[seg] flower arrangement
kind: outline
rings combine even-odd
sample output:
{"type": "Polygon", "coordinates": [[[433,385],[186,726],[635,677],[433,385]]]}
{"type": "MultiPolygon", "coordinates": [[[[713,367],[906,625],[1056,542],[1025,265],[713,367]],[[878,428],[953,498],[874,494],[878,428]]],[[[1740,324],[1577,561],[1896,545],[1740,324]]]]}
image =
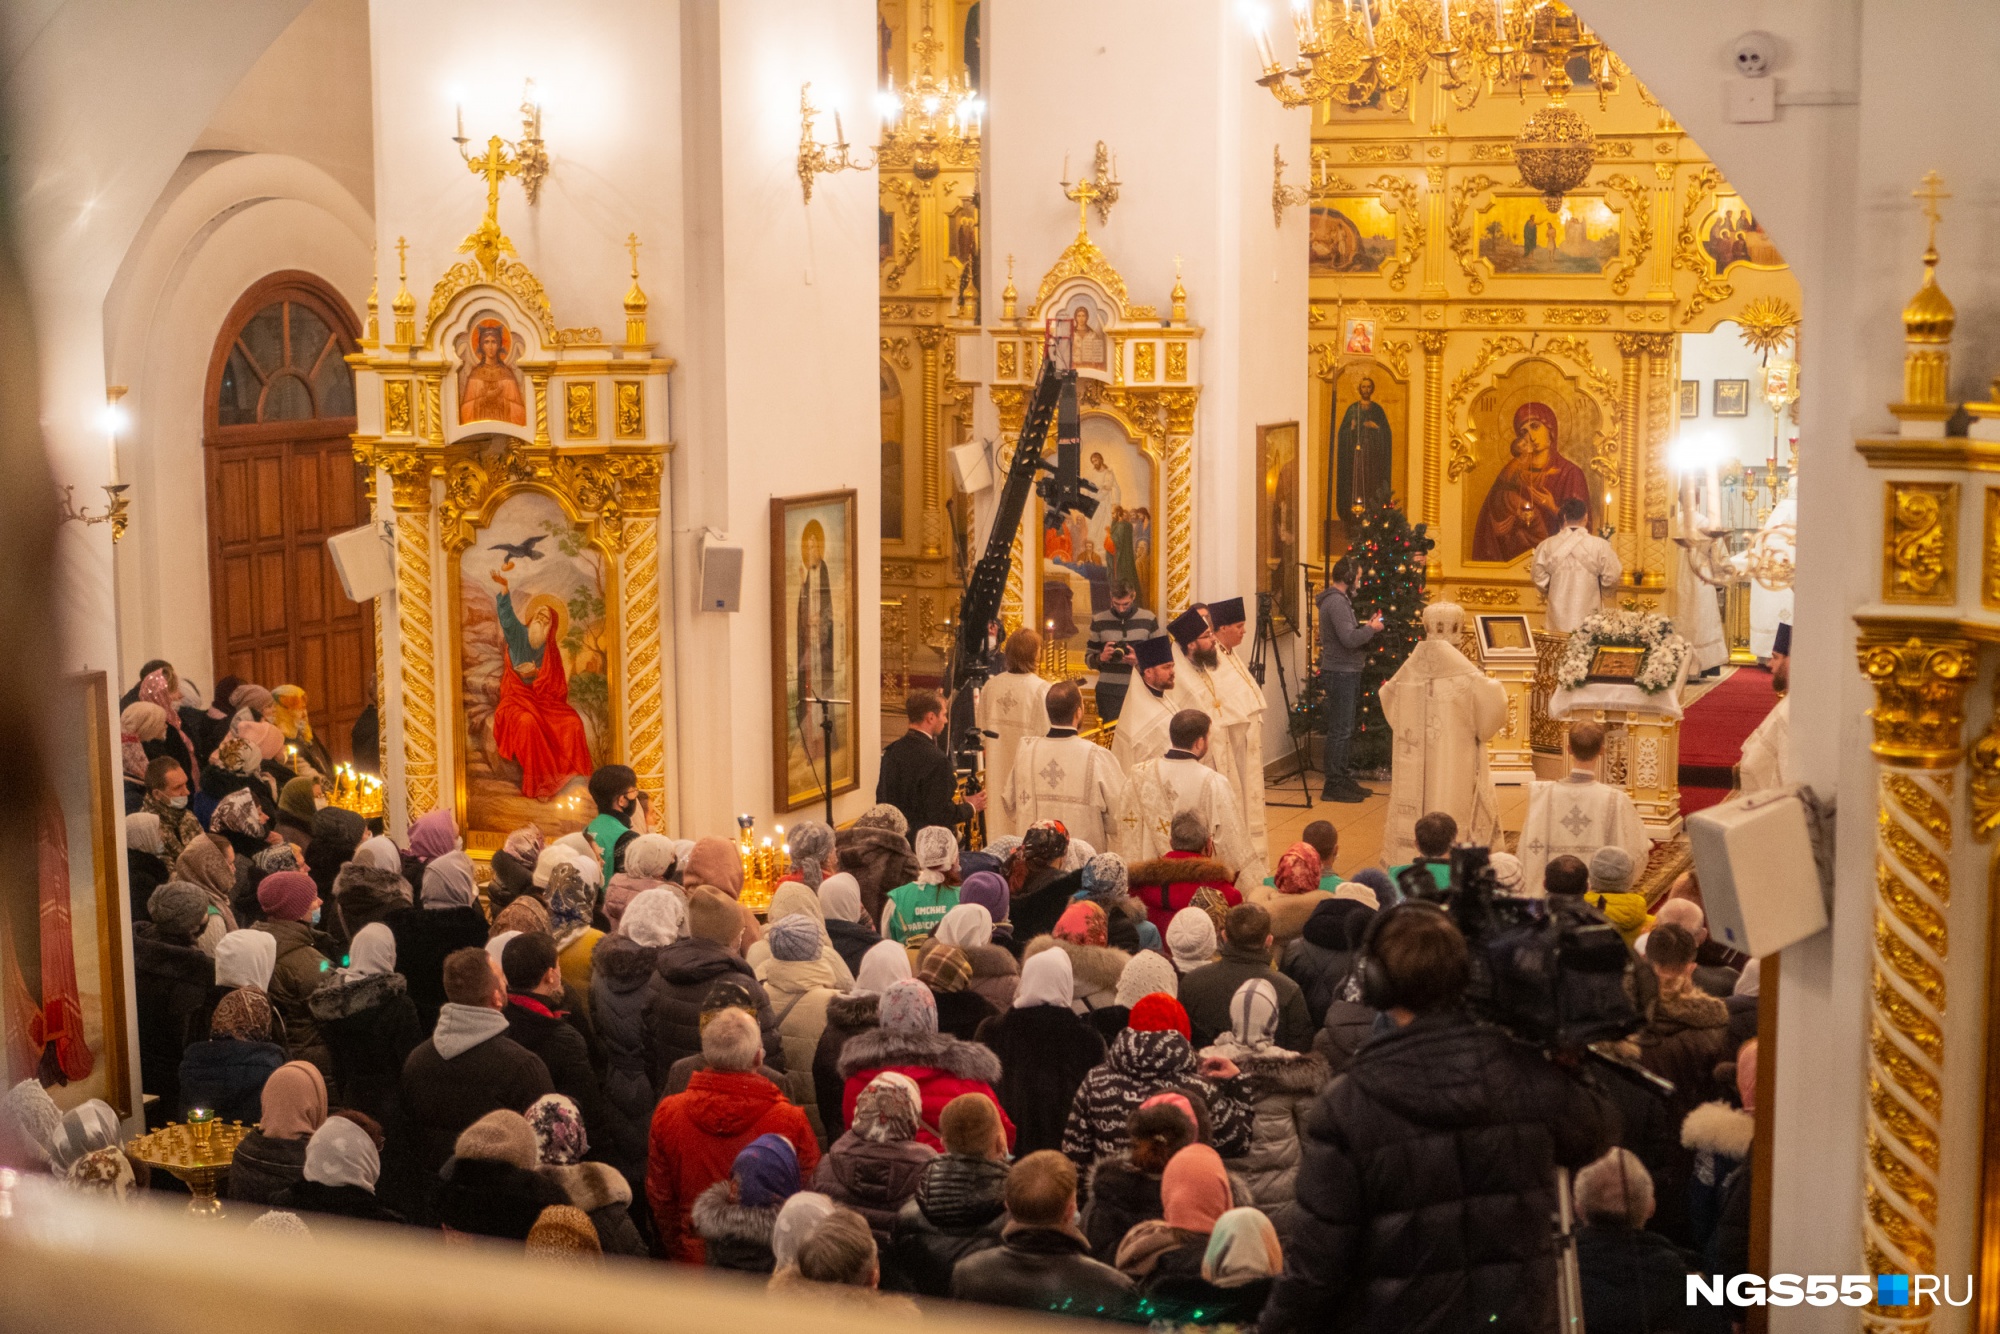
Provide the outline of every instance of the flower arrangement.
{"type": "Polygon", "coordinates": [[[1614,610],[1596,613],[1586,618],[1571,635],[1556,671],[1558,683],[1564,689],[1576,690],[1585,684],[1597,648],[1603,646],[1642,648],[1645,652],[1640,670],[1633,682],[1643,693],[1656,694],[1673,687],[1679,679],[1688,647],[1669,619],[1651,611],[1614,610]]]}

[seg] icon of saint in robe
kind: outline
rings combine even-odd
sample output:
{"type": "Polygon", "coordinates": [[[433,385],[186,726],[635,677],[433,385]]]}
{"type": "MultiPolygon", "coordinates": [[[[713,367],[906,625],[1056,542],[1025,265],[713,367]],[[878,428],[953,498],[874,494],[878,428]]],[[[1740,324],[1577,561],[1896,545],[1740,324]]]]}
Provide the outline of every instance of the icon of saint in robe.
{"type": "Polygon", "coordinates": [[[1360,398],[1345,409],[1337,428],[1335,442],[1335,462],[1337,517],[1345,521],[1358,501],[1365,505],[1385,498],[1393,486],[1393,444],[1389,420],[1382,406],[1374,401],[1375,382],[1364,376],[1356,386],[1360,398]]]}
{"type": "Polygon", "coordinates": [[[484,319],[475,324],[472,339],[473,365],[461,375],[458,419],[461,424],[482,421],[497,421],[525,427],[526,417],[525,406],[517,371],[510,363],[511,335],[498,319],[484,319]]]}
{"type": "Polygon", "coordinates": [[[1590,504],[1590,485],[1581,466],[1561,455],[1558,440],[1558,422],[1554,410],[1545,404],[1529,401],[1516,410],[1513,423],[1516,436],[1510,447],[1511,456],[1490,487],[1475,524],[1470,559],[1478,561],[1508,562],[1531,552],[1542,541],[1561,528],[1560,510],[1564,501],[1573,498],[1590,504]]]}
{"type": "Polygon", "coordinates": [[[554,597],[538,597],[531,602],[525,623],[516,611],[504,574],[496,571],[492,577],[502,590],[496,596],[496,613],[505,643],[502,677],[492,722],[496,749],[501,757],[519,765],[521,794],[537,801],[553,797],[570,777],[588,775],[595,769],[583,721],[568,699],[568,683],[560,643],[562,610],[554,597]]]}

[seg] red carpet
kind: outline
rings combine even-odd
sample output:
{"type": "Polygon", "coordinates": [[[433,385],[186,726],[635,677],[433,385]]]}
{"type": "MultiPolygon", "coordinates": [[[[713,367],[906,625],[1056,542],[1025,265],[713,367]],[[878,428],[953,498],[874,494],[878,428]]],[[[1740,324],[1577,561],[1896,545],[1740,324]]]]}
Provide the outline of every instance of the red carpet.
{"type": "Polygon", "coordinates": [[[1777,703],[1769,672],[1759,667],[1742,667],[1688,708],[1681,727],[1679,777],[1683,815],[1720,803],[1735,786],[1734,768],[1741,755],[1742,744],[1777,703]]]}

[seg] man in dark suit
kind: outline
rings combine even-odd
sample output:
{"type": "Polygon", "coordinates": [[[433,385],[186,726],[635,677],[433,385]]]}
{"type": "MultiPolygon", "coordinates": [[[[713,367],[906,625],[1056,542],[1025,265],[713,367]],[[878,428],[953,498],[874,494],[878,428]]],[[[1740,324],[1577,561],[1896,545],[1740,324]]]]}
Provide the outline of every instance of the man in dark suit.
{"type": "Polygon", "coordinates": [[[906,818],[912,839],[917,831],[928,826],[953,827],[985,807],[985,793],[973,793],[965,803],[955,800],[956,778],[951,762],[935,740],[945,728],[945,706],[940,696],[932,690],[913,690],[905,700],[909,731],[885,748],[880,765],[876,801],[896,807],[906,818]]]}

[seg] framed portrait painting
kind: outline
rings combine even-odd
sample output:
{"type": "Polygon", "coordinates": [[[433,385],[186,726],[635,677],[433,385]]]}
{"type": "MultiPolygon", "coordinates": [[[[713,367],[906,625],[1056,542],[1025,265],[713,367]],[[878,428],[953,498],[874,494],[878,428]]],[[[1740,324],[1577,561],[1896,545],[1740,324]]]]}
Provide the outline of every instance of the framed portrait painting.
{"type": "Polygon", "coordinates": [[[1749,381],[1745,379],[1719,379],[1714,382],[1712,402],[1712,412],[1717,417],[1747,417],[1749,409],[1749,381]]]}
{"type": "Polygon", "coordinates": [[[1682,419],[1699,417],[1700,385],[1699,380],[1686,379],[1679,381],[1679,409],[1678,414],[1682,419]]]}
{"type": "Polygon", "coordinates": [[[1113,587],[1131,587],[1140,607],[1160,614],[1161,567],[1158,534],[1160,470],[1153,455],[1130,437],[1120,423],[1097,412],[1085,412],[1080,422],[1080,476],[1094,485],[1098,508],[1088,516],[1078,509],[1051,509],[1038,498],[1031,509],[1039,544],[1030,555],[1035,624],[1041,628],[1046,642],[1066,644],[1078,662],[1086,649],[1092,617],[1110,607],[1113,587]]]}
{"type": "Polygon", "coordinates": [[[773,674],[774,806],[780,813],[818,804],[829,791],[835,795],[857,788],[859,781],[857,702],[858,658],[857,493],[851,489],[796,497],[774,497],[771,502],[771,599],[773,674]],[[843,701],[827,708],[833,724],[830,752],[817,699],[843,701]]]}
{"type": "Polygon", "coordinates": [[[1260,495],[1256,518],[1256,535],[1259,560],[1257,591],[1272,594],[1274,612],[1284,627],[1296,627],[1299,623],[1299,422],[1257,426],[1260,495]]]}

